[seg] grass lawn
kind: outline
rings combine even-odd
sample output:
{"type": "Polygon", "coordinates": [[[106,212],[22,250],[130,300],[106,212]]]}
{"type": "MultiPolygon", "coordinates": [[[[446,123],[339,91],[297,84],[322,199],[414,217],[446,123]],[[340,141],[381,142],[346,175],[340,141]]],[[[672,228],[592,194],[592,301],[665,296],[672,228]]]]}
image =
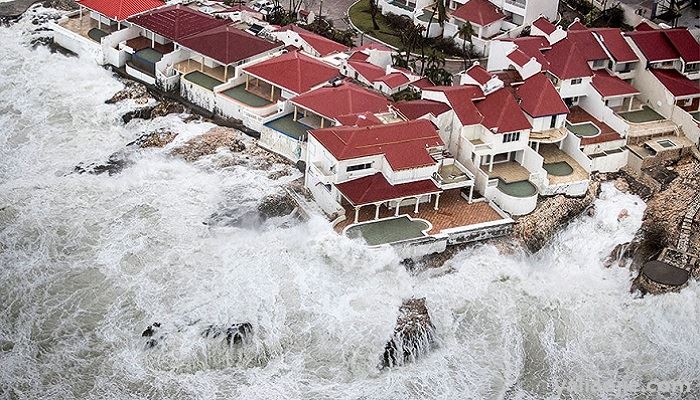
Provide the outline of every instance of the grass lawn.
{"type": "Polygon", "coordinates": [[[378,11],[376,16],[376,20],[381,30],[375,31],[373,28],[372,20],[370,12],[369,0],[361,0],[349,9],[349,16],[355,26],[362,31],[392,46],[399,48],[401,47],[400,39],[388,25],[382,14],[378,11]]]}

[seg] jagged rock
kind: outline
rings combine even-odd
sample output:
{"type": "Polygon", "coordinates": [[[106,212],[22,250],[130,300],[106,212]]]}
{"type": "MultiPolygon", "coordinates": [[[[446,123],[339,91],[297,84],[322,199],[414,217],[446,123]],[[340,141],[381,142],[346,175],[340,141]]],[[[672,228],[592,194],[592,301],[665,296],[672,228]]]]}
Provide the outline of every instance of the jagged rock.
{"type": "Polygon", "coordinates": [[[268,174],[268,178],[273,180],[277,180],[283,177],[291,175],[291,171],[287,169],[283,169],[278,171],[274,171],[268,174]]]}
{"type": "Polygon", "coordinates": [[[514,233],[526,246],[533,253],[538,251],[561,229],[570,221],[591,206],[597,197],[600,189],[600,182],[596,180],[592,180],[584,197],[580,198],[572,198],[561,195],[545,198],[532,213],[519,218],[514,227],[514,233]]]}
{"type": "Polygon", "coordinates": [[[42,4],[44,8],[49,8],[66,11],[77,10],[79,6],[74,0],[45,0],[42,4]]]}
{"type": "Polygon", "coordinates": [[[8,352],[12,351],[14,347],[14,343],[10,341],[4,340],[0,340],[0,352],[8,352]]]}
{"type": "Polygon", "coordinates": [[[381,361],[382,367],[390,367],[403,365],[408,362],[412,362],[418,357],[427,353],[431,348],[435,339],[435,329],[431,321],[424,298],[419,299],[410,299],[405,301],[400,308],[396,326],[393,334],[385,346],[381,361]]]}
{"type": "Polygon", "coordinates": [[[172,142],[176,138],[178,134],[174,132],[164,129],[160,129],[155,131],[141,136],[132,142],[128,143],[127,146],[136,146],[142,148],[152,148],[154,147],[161,148],[172,142]]]}
{"type": "Polygon", "coordinates": [[[87,173],[97,175],[107,173],[111,176],[120,173],[129,163],[127,156],[123,151],[114,153],[110,156],[107,162],[103,164],[92,163],[87,165],[80,163],[74,168],[74,172],[81,174],[87,173]]]}
{"type": "Polygon", "coordinates": [[[131,99],[136,100],[134,99],[148,98],[148,92],[147,87],[143,84],[134,81],[128,80],[123,80],[124,88],[115,93],[111,98],[104,102],[108,104],[113,104],[124,100],[131,99]]]}
{"type": "Polygon", "coordinates": [[[145,344],[145,348],[148,349],[149,349],[153,348],[157,346],[159,342],[155,339],[151,338],[152,339],[147,340],[145,344]]]}
{"type": "Polygon", "coordinates": [[[150,119],[155,106],[144,106],[146,107],[141,107],[131,111],[129,111],[122,116],[122,120],[125,124],[129,123],[132,119],[150,119]]]}
{"type": "Polygon", "coordinates": [[[148,326],[142,333],[142,337],[149,337],[153,336],[161,325],[160,323],[156,322],[152,323],[154,324],[148,326]]]}
{"type": "Polygon", "coordinates": [[[620,221],[629,217],[629,211],[626,209],[622,209],[619,213],[617,217],[617,220],[620,221]]]}
{"type": "Polygon", "coordinates": [[[201,334],[202,337],[207,338],[215,339],[223,335],[224,335],[227,345],[240,345],[244,343],[245,339],[249,337],[252,332],[252,325],[247,322],[242,323],[236,323],[226,328],[212,324],[207,326],[201,334]]]}
{"type": "Polygon", "coordinates": [[[263,219],[264,220],[275,217],[278,217],[290,214],[296,209],[297,205],[296,201],[286,192],[265,196],[257,206],[258,212],[263,219]]]}
{"type": "Polygon", "coordinates": [[[630,187],[626,180],[622,178],[617,178],[614,182],[614,187],[618,190],[624,193],[627,193],[630,189],[630,187]]]}
{"type": "Polygon", "coordinates": [[[152,109],[149,118],[155,118],[165,116],[169,114],[180,114],[186,112],[185,107],[180,103],[168,100],[162,100],[152,109]]]}
{"type": "Polygon", "coordinates": [[[245,150],[246,146],[240,138],[238,132],[232,129],[219,127],[215,127],[209,131],[186,142],[184,145],[173,150],[171,154],[183,157],[186,161],[195,161],[205,156],[213,154],[220,148],[226,148],[233,152],[241,152],[245,150]]]}
{"type": "Polygon", "coordinates": [[[307,172],[306,171],[306,162],[302,160],[298,160],[295,165],[297,169],[298,170],[303,173],[307,172]]]}

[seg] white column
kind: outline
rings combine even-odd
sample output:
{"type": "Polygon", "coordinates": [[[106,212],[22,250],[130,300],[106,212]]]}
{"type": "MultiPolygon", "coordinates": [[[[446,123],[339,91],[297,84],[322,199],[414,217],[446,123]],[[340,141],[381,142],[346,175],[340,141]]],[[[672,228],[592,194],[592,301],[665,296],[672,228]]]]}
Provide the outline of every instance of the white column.
{"type": "Polygon", "coordinates": [[[246,74],[246,78],[245,89],[248,90],[249,86],[249,81],[250,75],[246,74]]]}
{"type": "Polygon", "coordinates": [[[375,220],[377,220],[379,219],[380,209],[381,203],[377,203],[376,205],[375,203],[376,208],[375,213],[375,220]]]}
{"type": "Polygon", "coordinates": [[[436,199],[435,203],[434,210],[438,210],[439,206],[440,193],[437,193],[436,195],[436,199]]]}
{"type": "Polygon", "coordinates": [[[416,203],[414,209],[414,214],[417,214],[419,210],[419,206],[420,196],[417,196],[416,199],[416,203]]]}
{"type": "Polygon", "coordinates": [[[633,102],[634,100],[634,96],[630,97],[630,99],[628,107],[628,111],[631,111],[632,109],[633,102]]]}
{"type": "Polygon", "coordinates": [[[492,172],[493,171],[493,167],[494,155],[492,155],[494,154],[490,155],[490,159],[489,172],[492,172]]]}
{"type": "Polygon", "coordinates": [[[470,188],[469,198],[468,203],[470,203],[471,204],[473,200],[473,196],[474,186],[473,184],[470,188]]]}
{"type": "Polygon", "coordinates": [[[354,223],[358,223],[359,217],[359,207],[356,206],[355,209],[355,216],[354,223]]]}
{"type": "Polygon", "coordinates": [[[395,212],[395,216],[398,216],[400,211],[400,204],[402,200],[403,199],[401,199],[397,200],[397,202],[395,212]]]}
{"type": "Polygon", "coordinates": [[[296,105],[294,105],[294,115],[293,120],[296,121],[298,120],[298,109],[296,105]]]}

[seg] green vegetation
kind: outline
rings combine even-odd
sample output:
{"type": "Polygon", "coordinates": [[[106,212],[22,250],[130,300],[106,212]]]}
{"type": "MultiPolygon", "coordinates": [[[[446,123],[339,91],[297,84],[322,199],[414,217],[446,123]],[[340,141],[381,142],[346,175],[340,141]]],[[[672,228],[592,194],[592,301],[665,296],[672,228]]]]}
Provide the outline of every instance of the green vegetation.
{"type": "Polygon", "coordinates": [[[374,29],[370,7],[370,0],[361,0],[352,6],[349,10],[349,17],[354,25],[360,30],[388,44],[397,48],[401,48],[402,44],[398,34],[390,27],[384,15],[377,13],[376,16],[376,22],[379,28],[378,31],[374,29]]]}

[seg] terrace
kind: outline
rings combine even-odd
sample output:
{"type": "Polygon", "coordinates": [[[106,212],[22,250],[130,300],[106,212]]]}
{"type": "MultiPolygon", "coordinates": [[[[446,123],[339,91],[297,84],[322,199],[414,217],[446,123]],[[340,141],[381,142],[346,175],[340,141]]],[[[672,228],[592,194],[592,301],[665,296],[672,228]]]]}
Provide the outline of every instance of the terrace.
{"type": "Polygon", "coordinates": [[[638,110],[618,113],[618,115],[627,121],[633,123],[645,123],[665,120],[665,118],[656,112],[648,106],[644,106],[638,110]]]}
{"type": "Polygon", "coordinates": [[[544,158],[543,167],[547,172],[550,185],[557,185],[583,181],[589,179],[589,175],[583,167],[570,156],[555,145],[551,144],[543,144],[539,150],[539,154],[544,158]]]}
{"type": "Polygon", "coordinates": [[[84,14],[78,14],[67,17],[66,21],[59,22],[59,25],[69,30],[93,41],[100,44],[102,38],[116,31],[116,29],[110,25],[102,24],[98,21],[90,17],[89,13],[84,14]]]}
{"type": "MultiPolygon", "coordinates": [[[[438,211],[434,209],[434,201],[419,204],[418,213],[414,213],[414,204],[401,206],[402,213],[398,216],[409,214],[412,219],[420,219],[429,222],[432,226],[427,234],[436,234],[446,229],[450,229],[490,222],[504,219],[497,211],[486,202],[475,202],[470,204],[462,195],[460,189],[453,189],[442,192],[438,211]]],[[[356,209],[347,203],[344,207],[346,211],[346,219],[335,226],[336,230],[340,232],[349,225],[353,225],[356,209]]],[[[375,207],[365,206],[360,209],[358,222],[375,221],[375,207]]],[[[396,217],[395,209],[390,209],[380,205],[379,220],[396,217]]]]}
{"type": "Polygon", "coordinates": [[[196,70],[184,75],[184,79],[196,84],[212,92],[216,86],[223,84],[223,82],[211,76],[196,70]]]}
{"type": "Polygon", "coordinates": [[[218,81],[222,83],[226,81],[228,77],[225,68],[222,66],[218,66],[214,68],[206,66],[203,62],[199,62],[189,59],[176,64],[175,63],[174,67],[177,71],[184,75],[186,75],[196,71],[200,73],[218,81]]]}
{"type": "Polygon", "coordinates": [[[293,114],[289,114],[264,124],[270,128],[294,139],[306,141],[308,131],[312,129],[312,128],[295,120],[293,114]]]}
{"type": "Polygon", "coordinates": [[[583,146],[619,140],[624,140],[621,135],[614,130],[608,125],[594,117],[578,106],[571,108],[567,120],[566,127],[577,136],[581,138],[581,145],[583,146]]]}

